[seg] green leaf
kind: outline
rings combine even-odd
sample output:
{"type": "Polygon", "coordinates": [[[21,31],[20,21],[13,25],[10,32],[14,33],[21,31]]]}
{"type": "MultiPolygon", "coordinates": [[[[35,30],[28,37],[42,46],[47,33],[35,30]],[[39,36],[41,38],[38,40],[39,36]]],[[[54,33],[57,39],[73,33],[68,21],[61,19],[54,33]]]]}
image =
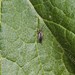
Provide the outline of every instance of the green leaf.
{"type": "Polygon", "coordinates": [[[70,5],[71,0],[67,0],[70,2],[60,0],[60,3],[59,0],[20,0],[3,0],[2,3],[1,9],[2,9],[1,13],[2,13],[0,33],[0,49],[1,57],[0,55],[1,66],[1,70],[0,68],[1,75],[73,75],[75,74],[74,70],[75,64],[75,58],[74,60],[75,55],[74,55],[75,53],[74,48],[75,50],[74,42],[75,44],[74,37],[75,37],[74,30],[74,10],[71,13],[70,11],[70,7],[72,7],[74,8],[74,4],[70,5]],[[39,39],[37,38],[38,34],[38,29],[41,29],[42,27],[43,38],[42,43],[38,43],[39,39]],[[65,8],[63,3],[62,3],[63,1],[66,5],[65,8]],[[38,19],[39,17],[39,21],[38,23],[38,19]],[[73,13],[72,15],[70,14],[73,13]],[[70,13],[67,13],[68,12],[70,13]]]}
{"type": "Polygon", "coordinates": [[[33,1],[35,0],[30,0],[35,7],[36,10],[40,16],[41,16],[45,23],[48,27],[52,33],[55,37],[56,39],[62,47],[64,51],[64,55],[63,57],[65,65],[69,71],[75,74],[75,9],[74,11],[75,7],[75,1],[73,0],[41,0],[37,1],[39,0],[33,1]]]}
{"type": "MultiPolygon", "coordinates": [[[[0,38],[1,38],[1,0],[0,0],[0,38]]],[[[1,52],[0,52],[0,75],[1,75],[1,52]]],[[[0,51],[1,51],[1,41],[0,41],[0,51]]],[[[0,40],[1,40],[1,39],[0,40]]]]}

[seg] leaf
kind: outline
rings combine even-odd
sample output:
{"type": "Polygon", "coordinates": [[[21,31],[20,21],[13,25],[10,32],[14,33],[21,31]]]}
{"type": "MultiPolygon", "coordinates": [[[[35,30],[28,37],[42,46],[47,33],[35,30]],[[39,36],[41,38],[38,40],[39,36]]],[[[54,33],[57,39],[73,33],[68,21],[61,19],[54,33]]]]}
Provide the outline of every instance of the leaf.
{"type": "MultiPolygon", "coordinates": [[[[67,56],[70,52],[67,52],[71,50],[72,50],[73,54],[74,44],[74,42],[71,37],[70,38],[70,34],[73,38],[74,36],[74,28],[72,31],[72,29],[70,30],[71,27],[69,27],[69,29],[59,24],[58,23],[57,19],[56,19],[49,20],[48,16],[51,18],[53,14],[55,18],[55,15],[56,17],[58,13],[56,13],[58,9],[57,10],[55,9],[56,8],[52,9],[53,5],[52,5],[48,2],[44,5],[43,3],[43,8],[40,3],[44,1],[40,0],[4,0],[2,2],[2,7],[1,5],[2,10],[1,30],[1,34],[0,38],[1,38],[0,42],[1,48],[0,46],[1,57],[0,55],[1,63],[1,75],[74,75],[74,68],[73,66],[70,66],[70,63],[73,65],[74,59],[74,55],[70,54],[72,56],[73,62],[70,62],[68,61],[67,56]],[[42,28],[43,26],[42,32],[44,36],[43,37],[42,43],[38,43],[38,37],[37,39],[38,34],[37,30],[42,28]],[[62,44],[67,42],[64,40],[66,39],[71,40],[70,42],[73,44],[71,49],[68,48],[68,44],[64,45],[62,44]],[[49,11],[45,11],[48,10],[54,11],[52,12],[51,13],[52,15],[50,16],[50,15],[49,11]],[[51,6],[50,7],[45,9],[46,4],[47,5],[51,6]],[[65,38],[64,32],[66,32],[67,36],[66,37],[68,38],[65,38]],[[38,17],[40,21],[38,25],[38,17]],[[58,32],[60,31],[60,33],[58,36],[58,32]],[[40,8],[37,6],[41,6],[40,8]],[[54,13],[55,10],[56,12],[54,13]],[[62,40],[63,37],[63,42],[62,40]],[[71,68],[72,67],[73,67],[73,69],[71,68]],[[35,10],[34,8],[35,6],[35,10]],[[71,42],[72,40],[73,42],[71,42]],[[68,51],[66,51],[67,49],[68,51]],[[70,68],[71,70],[69,70],[70,68]],[[48,3],[50,4],[47,4],[48,3]]],[[[59,19],[61,16],[64,17],[61,15],[60,15],[62,12],[58,12],[61,13],[59,14],[60,16],[58,19],[60,22],[61,20],[59,19]]],[[[64,22],[67,23],[66,21],[64,22]]],[[[57,3],[56,1],[55,3],[57,3]]],[[[66,18],[64,19],[66,20],[66,18]]]]}
{"type": "MultiPolygon", "coordinates": [[[[0,0],[0,38],[1,38],[1,0],[0,0]]],[[[0,75],[1,75],[1,52],[0,52],[0,75]]],[[[0,51],[1,51],[1,41],[0,41],[0,51]]],[[[0,40],[1,40],[1,39],[0,40]]]]}
{"type": "Polygon", "coordinates": [[[70,72],[74,72],[75,74],[75,24],[74,26],[75,22],[75,15],[74,17],[75,13],[75,9],[74,11],[75,7],[75,1],[73,0],[59,0],[61,1],[57,0],[41,0],[37,1],[39,0],[33,1],[35,0],[30,0],[34,6],[36,10],[43,19],[46,24],[51,31],[52,33],[55,37],[62,47],[64,51],[64,59],[65,65],[68,69],[70,72]]]}

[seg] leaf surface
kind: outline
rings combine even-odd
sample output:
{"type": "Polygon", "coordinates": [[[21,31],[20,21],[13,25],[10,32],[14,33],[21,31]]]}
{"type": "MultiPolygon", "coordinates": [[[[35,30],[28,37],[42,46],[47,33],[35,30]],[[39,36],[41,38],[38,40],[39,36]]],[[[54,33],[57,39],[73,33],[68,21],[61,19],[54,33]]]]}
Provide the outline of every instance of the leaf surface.
{"type": "MultiPolygon", "coordinates": [[[[66,8],[58,8],[60,4],[62,1],[56,0],[56,3],[55,0],[17,0],[3,0],[2,3],[2,7],[1,5],[2,11],[1,30],[1,34],[0,39],[1,37],[1,44],[0,42],[1,48],[0,46],[1,58],[1,75],[74,75],[74,63],[75,59],[74,58],[75,54],[74,49],[75,49],[74,44],[74,29],[73,29],[75,25],[74,24],[74,18],[73,16],[71,20],[71,16],[69,14],[65,15],[68,12],[63,13],[64,9],[66,10],[66,8]],[[42,43],[38,43],[38,37],[37,39],[38,33],[38,29],[41,29],[42,27],[43,38],[42,43]],[[73,24],[72,27],[70,26],[71,22],[73,24]],[[39,19],[39,25],[38,22],[38,17],[39,19]],[[69,21],[72,20],[73,18],[73,21],[69,21]],[[67,24],[66,26],[64,25],[67,24]]],[[[67,7],[68,9],[68,6],[67,7]]]]}

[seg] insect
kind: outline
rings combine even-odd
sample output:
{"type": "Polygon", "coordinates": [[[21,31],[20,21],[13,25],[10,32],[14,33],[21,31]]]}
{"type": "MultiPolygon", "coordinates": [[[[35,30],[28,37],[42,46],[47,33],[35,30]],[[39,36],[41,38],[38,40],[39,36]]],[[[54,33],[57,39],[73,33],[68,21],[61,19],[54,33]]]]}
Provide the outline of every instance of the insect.
{"type": "Polygon", "coordinates": [[[43,28],[39,29],[39,17],[38,19],[38,42],[41,43],[42,43],[43,38],[43,34],[42,29],[43,28]]]}
{"type": "Polygon", "coordinates": [[[38,39],[39,43],[42,43],[43,37],[43,35],[42,30],[39,30],[38,33],[38,39]]]}

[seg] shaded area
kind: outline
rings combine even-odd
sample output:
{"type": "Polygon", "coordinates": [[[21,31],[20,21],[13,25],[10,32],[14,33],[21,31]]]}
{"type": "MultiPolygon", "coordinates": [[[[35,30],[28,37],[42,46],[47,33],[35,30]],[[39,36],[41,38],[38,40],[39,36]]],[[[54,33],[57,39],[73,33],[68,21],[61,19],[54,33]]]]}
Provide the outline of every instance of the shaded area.
{"type": "Polygon", "coordinates": [[[58,1],[60,0],[30,0],[36,10],[40,16],[44,19],[55,22],[56,23],[61,25],[67,29],[73,32],[74,34],[75,32],[75,24],[74,26],[75,22],[74,18],[70,18],[73,17],[74,17],[74,11],[75,13],[74,9],[75,9],[74,7],[75,3],[74,5],[75,1],[75,0],[62,1],[63,0],[58,1]],[[69,12],[73,15],[69,16],[68,17],[69,13],[68,15],[69,12]],[[73,1],[73,3],[71,2],[73,1]],[[58,3],[55,3],[56,2],[58,3]],[[69,10],[70,9],[72,10],[69,10]]]}
{"type": "Polygon", "coordinates": [[[74,45],[75,41],[75,35],[71,32],[67,30],[58,24],[52,23],[54,22],[49,22],[45,20],[44,20],[46,24],[52,32],[54,36],[55,36],[57,40],[60,44],[64,50],[64,54],[63,58],[66,65],[65,65],[68,69],[70,72],[74,72],[75,74],[75,49],[74,51],[75,47],[75,43],[74,45]],[[71,69],[70,70],[70,68],[71,68],[71,69]]]}
{"type": "MultiPolygon", "coordinates": [[[[75,73],[74,69],[75,71],[75,24],[74,26],[75,22],[74,17],[73,19],[71,18],[73,15],[71,17],[67,15],[70,15],[68,14],[67,14],[68,8],[67,10],[68,6],[63,6],[64,10],[65,10],[67,11],[63,11],[61,8],[61,4],[58,9],[58,6],[57,7],[54,0],[53,1],[51,0],[30,0],[34,7],[38,13],[44,20],[44,21],[53,34],[56,38],[57,40],[63,48],[64,50],[64,59],[65,57],[64,61],[66,65],[65,65],[68,69],[69,71],[75,73]]],[[[69,2],[71,1],[69,1],[65,3],[70,4],[69,2]]],[[[74,8],[73,6],[68,7],[71,8],[73,7],[74,8]]],[[[62,1],[59,2],[62,4],[62,1]]],[[[59,0],[56,1],[58,1],[57,4],[58,4],[59,0]]],[[[74,13],[75,12],[71,13],[74,14],[74,13]]],[[[69,12],[71,12],[70,10],[69,12]]]]}

